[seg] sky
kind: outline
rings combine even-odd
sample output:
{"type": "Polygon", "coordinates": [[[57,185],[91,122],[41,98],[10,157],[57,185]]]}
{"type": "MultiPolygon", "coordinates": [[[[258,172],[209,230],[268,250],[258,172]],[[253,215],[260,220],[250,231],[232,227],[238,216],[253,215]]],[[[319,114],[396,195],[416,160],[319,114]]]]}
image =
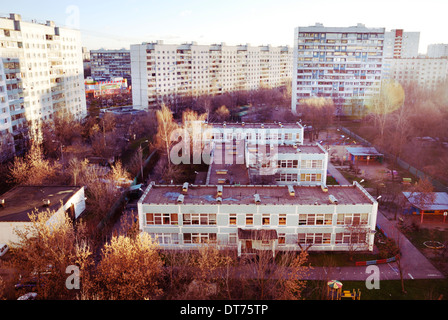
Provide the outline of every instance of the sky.
{"type": "Polygon", "coordinates": [[[403,29],[407,31],[420,31],[420,53],[426,53],[428,43],[448,43],[448,21],[446,14],[448,7],[448,0],[278,0],[107,0],[39,0],[1,0],[0,9],[0,16],[7,16],[11,13],[21,14],[23,20],[35,20],[42,22],[49,20],[55,21],[56,25],[74,27],[81,30],[83,46],[91,50],[103,48],[108,49],[129,49],[129,45],[160,40],[175,44],[194,41],[205,45],[224,42],[228,45],[236,45],[249,43],[254,46],[270,44],[274,46],[287,45],[294,46],[294,28],[300,26],[309,26],[319,22],[329,27],[347,27],[362,23],[369,27],[375,28],[384,27],[388,31],[392,29],[403,29]]]}

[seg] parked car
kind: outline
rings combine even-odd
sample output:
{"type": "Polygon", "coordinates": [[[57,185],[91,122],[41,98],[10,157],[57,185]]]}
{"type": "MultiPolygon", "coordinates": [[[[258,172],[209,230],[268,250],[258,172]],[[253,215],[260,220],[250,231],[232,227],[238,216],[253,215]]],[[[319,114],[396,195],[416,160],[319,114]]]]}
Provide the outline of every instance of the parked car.
{"type": "Polygon", "coordinates": [[[37,293],[31,292],[28,293],[19,297],[17,300],[35,300],[37,297],[37,293]]]}
{"type": "Polygon", "coordinates": [[[0,244],[0,257],[6,254],[6,253],[9,249],[8,245],[4,244],[0,244]]]}

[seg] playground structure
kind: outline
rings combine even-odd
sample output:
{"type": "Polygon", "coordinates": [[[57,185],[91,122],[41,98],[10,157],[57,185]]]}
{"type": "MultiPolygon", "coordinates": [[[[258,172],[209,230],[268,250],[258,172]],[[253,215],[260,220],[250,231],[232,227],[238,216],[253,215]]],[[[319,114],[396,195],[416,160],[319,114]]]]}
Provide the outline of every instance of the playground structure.
{"type": "Polygon", "coordinates": [[[337,280],[332,280],[327,283],[327,296],[328,300],[346,300],[344,299],[360,300],[361,296],[361,292],[358,288],[357,292],[354,288],[353,291],[346,290],[342,291],[343,283],[337,280]]]}

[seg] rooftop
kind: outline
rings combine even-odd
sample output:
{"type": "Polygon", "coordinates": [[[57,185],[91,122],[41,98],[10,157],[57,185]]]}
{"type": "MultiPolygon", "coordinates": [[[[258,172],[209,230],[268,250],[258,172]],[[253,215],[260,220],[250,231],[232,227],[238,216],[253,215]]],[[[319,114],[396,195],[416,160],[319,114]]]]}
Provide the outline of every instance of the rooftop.
{"type": "MultiPolygon", "coordinates": [[[[288,145],[281,145],[277,146],[279,155],[280,154],[293,154],[297,153],[310,154],[325,154],[326,152],[321,146],[316,143],[317,144],[296,145],[298,146],[288,145]]],[[[249,152],[257,152],[260,145],[256,145],[250,144],[248,147],[249,152]]],[[[268,149],[270,149],[268,147],[264,146],[268,149]]]]}
{"type": "Polygon", "coordinates": [[[358,156],[382,156],[384,155],[380,153],[373,147],[346,147],[347,152],[353,155],[358,156]]]}
{"type": "Polygon", "coordinates": [[[235,129],[233,128],[255,129],[282,129],[280,128],[289,129],[303,129],[303,127],[299,122],[293,123],[284,123],[280,122],[268,123],[247,123],[243,122],[239,123],[229,123],[223,122],[225,123],[210,123],[213,127],[214,128],[230,128],[235,129]]]}
{"type": "Polygon", "coordinates": [[[186,205],[217,204],[217,198],[220,197],[223,205],[244,205],[255,204],[256,194],[260,201],[259,205],[324,205],[333,204],[330,200],[330,194],[335,199],[339,205],[366,204],[372,204],[376,201],[357,183],[353,185],[347,186],[328,186],[325,192],[321,187],[311,186],[290,186],[264,185],[243,185],[239,186],[233,185],[189,185],[187,192],[183,192],[183,186],[179,185],[149,185],[140,201],[144,204],[178,204],[179,196],[183,195],[182,203],[186,205]],[[222,195],[218,194],[218,188],[222,188],[222,195]],[[295,192],[291,195],[289,187],[295,192]]]}
{"type": "Polygon", "coordinates": [[[413,206],[417,207],[423,210],[448,210],[448,194],[444,192],[435,192],[430,195],[425,195],[424,193],[416,192],[403,192],[403,194],[413,206]],[[434,203],[428,203],[431,199],[434,195],[434,203]]]}
{"type": "Polygon", "coordinates": [[[244,145],[240,146],[239,144],[245,141],[235,141],[234,147],[230,148],[223,143],[215,144],[214,157],[209,169],[209,175],[208,184],[214,185],[221,184],[240,184],[244,185],[249,183],[249,178],[246,165],[245,166],[244,149],[244,145]]]}
{"type": "Polygon", "coordinates": [[[56,210],[60,208],[61,202],[65,203],[77,192],[79,191],[81,187],[57,186],[19,186],[0,196],[0,200],[4,200],[4,206],[0,208],[0,222],[17,222],[19,221],[26,222],[30,221],[28,214],[33,212],[36,208],[40,212],[48,210],[56,210]],[[44,206],[43,200],[50,200],[50,206],[44,206]]]}

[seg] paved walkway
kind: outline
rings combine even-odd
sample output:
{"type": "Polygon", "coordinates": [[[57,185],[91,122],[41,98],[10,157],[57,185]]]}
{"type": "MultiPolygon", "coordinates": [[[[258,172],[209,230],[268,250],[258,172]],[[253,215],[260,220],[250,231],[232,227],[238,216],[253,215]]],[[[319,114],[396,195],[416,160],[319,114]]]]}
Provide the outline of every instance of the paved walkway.
{"type": "MultiPolygon", "coordinates": [[[[377,226],[383,230],[387,236],[394,239],[398,243],[402,253],[401,262],[404,279],[440,279],[444,278],[443,274],[435,268],[427,258],[395,227],[395,221],[389,221],[379,209],[377,217],[377,226]]],[[[309,274],[309,280],[330,280],[334,279],[343,280],[366,280],[370,274],[366,273],[366,266],[351,266],[347,267],[337,267],[333,268],[321,267],[315,267],[309,274]]],[[[396,262],[384,264],[378,264],[381,274],[380,279],[387,280],[391,280],[400,279],[400,274],[396,262]]],[[[328,169],[329,174],[333,176],[340,185],[350,185],[347,179],[329,162],[328,169]]]]}
{"type": "Polygon", "coordinates": [[[340,173],[338,169],[334,167],[334,165],[330,162],[328,162],[328,165],[327,170],[332,177],[334,177],[337,182],[341,185],[351,185],[351,183],[340,173]]]}
{"type": "MultiPolygon", "coordinates": [[[[398,240],[402,254],[401,263],[403,267],[403,279],[444,279],[443,274],[435,268],[423,254],[395,227],[394,223],[389,221],[379,210],[377,220],[377,225],[385,232],[387,236],[398,240]]],[[[325,267],[315,267],[309,272],[307,280],[330,280],[334,279],[341,280],[352,280],[365,281],[372,273],[366,273],[367,266],[349,266],[345,267],[335,267],[331,268],[325,267]]],[[[378,264],[380,272],[380,280],[400,280],[400,275],[396,262],[384,264],[378,264]]]]}

